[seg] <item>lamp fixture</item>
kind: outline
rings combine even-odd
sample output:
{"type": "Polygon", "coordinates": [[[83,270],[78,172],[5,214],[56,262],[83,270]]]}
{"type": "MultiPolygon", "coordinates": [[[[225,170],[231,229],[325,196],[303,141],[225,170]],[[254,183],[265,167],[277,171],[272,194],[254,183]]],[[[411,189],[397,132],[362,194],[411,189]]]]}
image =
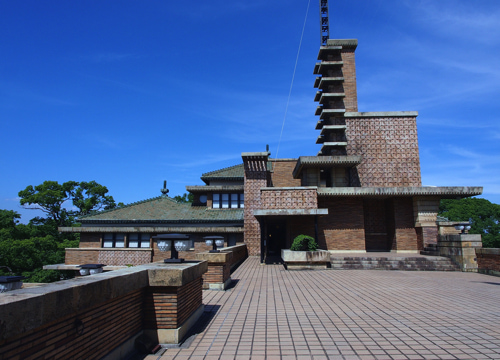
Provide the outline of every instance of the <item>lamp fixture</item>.
{"type": "Polygon", "coordinates": [[[181,234],[161,234],[159,235],[153,236],[153,239],[156,239],[158,248],[161,252],[165,252],[170,250],[171,254],[170,259],[164,259],[164,263],[180,263],[184,262],[184,259],[178,257],[178,251],[185,251],[189,249],[190,241],[189,235],[181,234]]]}
{"type": "Polygon", "coordinates": [[[212,250],[208,251],[211,253],[217,253],[221,251],[216,249],[219,247],[223,247],[224,245],[224,237],[222,236],[206,236],[202,239],[204,239],[207,246],[212,246],[212,250]]]}

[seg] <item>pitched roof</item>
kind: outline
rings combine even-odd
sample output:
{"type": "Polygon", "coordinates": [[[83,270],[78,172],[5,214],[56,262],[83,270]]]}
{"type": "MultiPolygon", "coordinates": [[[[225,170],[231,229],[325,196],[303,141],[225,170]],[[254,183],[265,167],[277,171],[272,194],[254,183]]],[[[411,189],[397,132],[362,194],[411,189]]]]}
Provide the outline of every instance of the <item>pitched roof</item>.
{"type": "Polygon", "coordinates": [[[201,178],[204,182],[208,184],[210,180],[244,180],[244,168],[243,164],[236,165],[213,171],[202,174],[201,178]]]}
{"type": "Polygon", "coordinates": [[[93,215],[84,216],[79,219],[82,223],[99,223],[104,222],[108,223],[117,222],[128,222],[181,223],[194,223],[233,222],[243,222],[243,209],[231,209],[217,210],[194,206],[184,203],[180,203],[168,197],[161,196],[154,198],[145,200],[127,205],[123,207],[111,210],[104,211],[93,215]]]}

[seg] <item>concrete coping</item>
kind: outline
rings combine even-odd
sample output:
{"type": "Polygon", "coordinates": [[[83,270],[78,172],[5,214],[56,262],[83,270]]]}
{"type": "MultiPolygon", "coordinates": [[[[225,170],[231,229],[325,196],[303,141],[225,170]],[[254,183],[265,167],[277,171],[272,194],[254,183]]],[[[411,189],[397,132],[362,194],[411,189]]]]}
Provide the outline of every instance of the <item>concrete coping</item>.
{"type": "Polygon", "coordinates": [[[100,304],[149,286],[169,286],[178,287],[186,284],[199,277],[207,271],[208,265],[206,261],[176,264],[153,263],[87,276],[57,282],[8,292],[0,294],[0,341],[29,331],[60,318],[76,314],[100,304]]]}
{"type": "Polygon", "coordinates": [[[260,209],[258,210],[254,210],[253,214],[257,217],[264,216],[291,216],[322,215],[328,215],[328,209],[260,209]]]}
{"type": "Polygon", "coordinates": [[[417,117],[418,115],[418,111],[389,111],[385,112],[346,112],[343,117],[417,117]]]}
{"type": "Polygon", "coordinates": [[[243,191],[244,189],[244,185],[196,185],[194,186],[186,186],[186,190],[190,192],[198,192],[217,191],[243,191]]]}
{"type": "Polygon", "coordinates": [[[444,246],[448,246],[448,244],[457,243],[468,243],[466,242],[474,243],[478,243],[480,247],[482,242],[480,234],[447,234],[440,238],[439,242],[438,240],[438,245],[442,247],[444,246]]]}
{"type": "Polygon", "coordinates": [[[217,253],[204,252],[198,253],[196,255],[196,259],[199,260],[206,261],[209,263],[229,263],[231,260],[233,255],[231,251],[224,251],[222,248],[221,252],[217,253]]]}
{"type": "Polygon", "coordinates": [[[452,198],[473,196],[482,194],[483,187],[420,187],[414,186],[416,187],[340,187],[318,188],[318,196],[434,196],[439,195],[444,198],[452,198]]]}
{"type": "Polygon", "coordinates": [[[500,256],[500,248],[477,248],[476,250],[476,254],[479,255],[489,255],[500,256]]]}
{"type": "MultiPolygon", "coordinates": [[[[107,233],[111,232],[132,233],[139,233],[137,232],[146,233],[224,233],[243,232],[243,228],[239,226],[236,226],[240,220],[229,220],[226,222],[236,224],[233,226],[177,226],[166,227],[168,226],[143,225],[134,227],[128,226],[93,226],[71,227],[60,227],[57,229],[61,232],[88,233],[107,233]]],[[[244,210],[242,209],[220,209],[220,211],[233,210],[244,210]]],[[[108,249],[123,250],[127,248],[110,248],[108,249]]],[[[209,209],[212,211],[219,211],[219,209],[209,209]]],[[[132,248],[136,250],[140,248],[132,248]]],[[[101,250],[105,248],[98,248],[101,250]]]]}
{"type": "MultiPolygon", "coordinates": [[[[73,270],[78,271],[81,269],[78,264],[54,264],[50,265],[44,265],[43,268],[45,270],[73,270]]],[[[103,266],[103,271],[113,271],[127,268],[130,266],[120,265],[113,266],[109,265],[103,266]]],[[[72,249],[74,248],[69,248],[72,249]]]]}
{"type": "Polygon", "coordinates": [[[116,251],[134,251],[151,252],[153,248],[112,248],[92,247],[94,248],[88,247],[90,248],[65,248],[65,251],[116,251]]]}
{"type": "Polygon", "coordinates": [[[251,158],[259,157],[263,157],[267,158],[270,154],[269,152],[242,152],[241,154],[242,158],[248,157],[251,158]]]}
{"type": "Polygon", "coordinates": [[[319,188],[316,186],[302,186],[300,187],[264,187],[259,189],[262,191],[266,191],[285,190],[316,190],[319,188]]]}

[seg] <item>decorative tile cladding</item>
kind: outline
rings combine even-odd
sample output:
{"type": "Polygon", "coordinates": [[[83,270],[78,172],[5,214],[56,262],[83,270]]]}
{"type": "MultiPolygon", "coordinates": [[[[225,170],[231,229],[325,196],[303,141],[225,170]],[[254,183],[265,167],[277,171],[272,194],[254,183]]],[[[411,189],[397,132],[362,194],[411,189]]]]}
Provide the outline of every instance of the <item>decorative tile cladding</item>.
{"type": "Polygon", "coordinates": [[[259,222],[253,214],[255,209],[261,209],[261,193],[260,189],[268,186],[269,176],[267,169],[267,156],[261,157],[242,156],[244,161],[245,174],[244,181],[245,202],[244,215],[244,241],[247,246],[249,256],[260,255],[260,248],[261,230],[259,222]]]}
{"type": "Polygon", "coordinates": [[[133,251],[110,250],[106,251],[99,251],[98,262],[100,263],[110,265],[138,265],[150,263],[152,255],[151,250],[145,251],[133,251]]]}
{"type": "Polygon", "coordinates": [[[373,186],[395,187],[406,186],[421,186],[421,182],[416,117],[385,116],[387,117],[350,117],[346,119],[347,155],[361,155],[363,159],[361,164],[351,173],[353,185],[366,187],[373,186]]]}
{"type": "Polygon", "coordinates": [[[261,194],[262,208],[265,209],[317,209],[317,193],[316,189],[294,189],[272,190],[263,190],[261,194]]]}

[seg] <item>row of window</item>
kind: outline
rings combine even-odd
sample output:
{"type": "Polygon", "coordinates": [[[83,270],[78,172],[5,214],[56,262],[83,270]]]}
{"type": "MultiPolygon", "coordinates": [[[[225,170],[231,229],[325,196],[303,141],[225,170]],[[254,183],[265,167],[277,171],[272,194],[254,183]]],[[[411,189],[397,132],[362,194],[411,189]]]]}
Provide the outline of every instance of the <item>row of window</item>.
{"type": "MultiPolygon", "coordinates": [[[[132,233],[128,234],[128,246],[125,246],[125,233],[105,233],[103,236],[103,243],[102,247],[105,248],[150,248],[150,233],[132,233]]],[[[195,243],[191,239],[191,245],[188,247],[193,248],[195,243]]]]}
{"type": "MultiPolygon", "coordinates": [[[[150,248],[150,233],[129,233],[128,236],[128,248],[150,248]]],[[[125,248],[125,233],[105,233],[103,236],[103,248],[125,248]]]]}
{"type": "Polygon", "coordinates": [[[215,193],[213,195],[212,208],[221,208],[225,209],[230,208],[244,208],[244,194],[242,193],[221,194],[215,193]]]}

